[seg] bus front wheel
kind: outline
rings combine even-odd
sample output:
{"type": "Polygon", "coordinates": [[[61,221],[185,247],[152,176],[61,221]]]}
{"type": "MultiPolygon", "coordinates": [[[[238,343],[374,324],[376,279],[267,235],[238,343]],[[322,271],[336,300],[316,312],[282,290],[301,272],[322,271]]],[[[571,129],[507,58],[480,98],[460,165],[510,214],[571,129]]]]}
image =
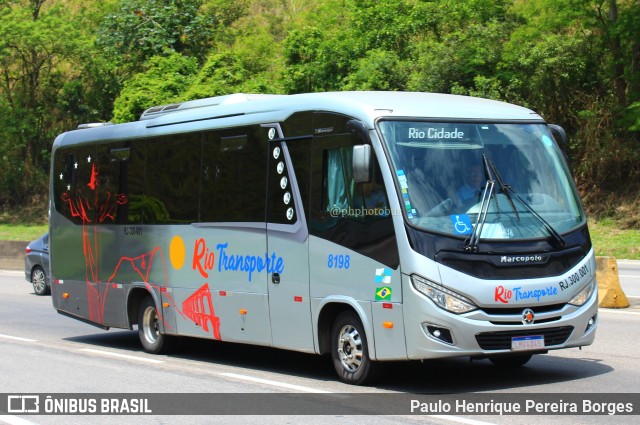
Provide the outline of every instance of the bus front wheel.
{"type": "Polygon", "coordinates": [[[348,384],[361,385],[371,381],[374,377],[374,373],[377,368],[370,358],[368,352],[367,340],[362,323],[358,316],[354,312],[346,311],[339,314],[334,323],[331,334],[331,351],[333,363],[340,380],[348,384]]]}
{"type": "Polygon", "coordinates": [[[142,301],[138,313],[138,332],[139,338],[143,347],[144,351],[154,354],[159,354],[167,351],[168,347],[169,337],[160,331],[159,317],[155,303],[151,297],[147,296],[142,301]]]}

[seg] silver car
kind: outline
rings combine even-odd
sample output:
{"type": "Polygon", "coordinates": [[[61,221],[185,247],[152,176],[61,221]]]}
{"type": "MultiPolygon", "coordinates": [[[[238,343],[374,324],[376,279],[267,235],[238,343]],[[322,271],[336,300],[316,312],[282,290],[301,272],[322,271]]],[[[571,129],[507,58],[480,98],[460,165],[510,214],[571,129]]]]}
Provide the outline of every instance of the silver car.
{"type": "Polygon", "coordinates": [[[28,244],[26,248],[25,263],[25,276],[26,280],[32,283],[34,291],[37,295],[50,295],[49,257],[49,237],[48,233],[44,235],[28,244]]]}

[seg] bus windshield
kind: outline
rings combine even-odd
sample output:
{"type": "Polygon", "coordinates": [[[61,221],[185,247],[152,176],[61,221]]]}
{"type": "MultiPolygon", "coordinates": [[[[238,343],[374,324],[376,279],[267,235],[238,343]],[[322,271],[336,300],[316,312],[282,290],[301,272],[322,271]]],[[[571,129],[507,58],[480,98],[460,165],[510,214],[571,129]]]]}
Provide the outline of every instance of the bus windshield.
{"type": "Polygon", "coordinates": [[[428,231],[469,238],[473,235],[485,239],[533,239],[560,235],[583,223],[585,217],[562,153],[553,140],[546,125],[542,123],[468,123],[383,120],[378,123],[401,195],[401,204],[410,224],[428,231]]]}

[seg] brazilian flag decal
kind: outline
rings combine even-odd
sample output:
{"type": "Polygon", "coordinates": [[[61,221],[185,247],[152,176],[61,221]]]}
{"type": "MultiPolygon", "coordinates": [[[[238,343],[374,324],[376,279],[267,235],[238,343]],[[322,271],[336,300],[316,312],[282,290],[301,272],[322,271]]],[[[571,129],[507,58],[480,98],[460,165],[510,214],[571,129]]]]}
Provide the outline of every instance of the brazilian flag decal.
{"type": "Polygon", "coordinates": [[[392,291],[390,287],[384,286],[386,287],[376,288],[376,294],[375,299],[376,301],[383,300],[390,300],[392,295],[392,291]]]}

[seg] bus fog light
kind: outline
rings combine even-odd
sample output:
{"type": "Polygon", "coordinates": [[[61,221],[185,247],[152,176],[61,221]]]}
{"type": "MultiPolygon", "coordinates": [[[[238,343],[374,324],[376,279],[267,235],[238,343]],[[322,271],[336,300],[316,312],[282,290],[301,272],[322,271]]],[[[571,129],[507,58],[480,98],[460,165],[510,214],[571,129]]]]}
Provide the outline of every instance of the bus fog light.
{"type": "Polygon", "coordinates": [[[597,322],[597,314],[596,314],[588,320],[586,328],[584,332],[585,334],[591,330],[595,325],[597,322]]]}
{"type": "Polygon", "coordinates": [[[453,340],[451,332],[449,329],[430,324],[426,323],[423,323],[422,326],[426,333],[427,333],[436,339],[440,341],[448,344],[453,345],[453,340]]]}
{"type": "Polygon", "coordinates": [[[477,306],[470,300],[465,297],[450,290],[436,283],[420,277],[416,275],[412,275],[411,278],[412,283],[415,289],[429,298],[438,306],[450,312],[457,314],[465,313],[471,311],[476,310],[477,306]]]}

